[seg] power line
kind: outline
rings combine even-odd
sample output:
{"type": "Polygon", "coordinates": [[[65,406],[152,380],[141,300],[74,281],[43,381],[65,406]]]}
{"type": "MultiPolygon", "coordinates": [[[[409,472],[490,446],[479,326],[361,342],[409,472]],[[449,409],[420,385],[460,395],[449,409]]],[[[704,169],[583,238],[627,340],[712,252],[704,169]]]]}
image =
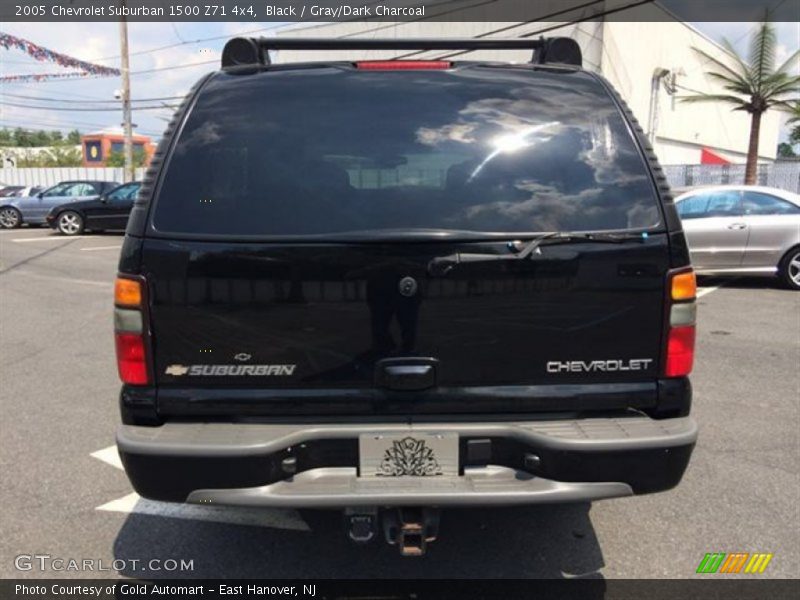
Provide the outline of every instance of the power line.
{"type": "MultiPolygon", "coordinates": [[[[556,17],[589,7],[597,3],[605,2],[605,0],[591,0],[583,4],[560,10],[542,16],[538,19],[506,26],[485,32],[473,37],[477,39],[500,33],[556,17]]],[[[430,51],[424,50],[420,50],[396,56],[395,59],[403,59],[425,53],[430,51]]],[[[470,50],[450,54],[446,56],[454,56],[472,52],[470,50]]],[[[574,24],[579,21],[575,21],[569,23],[560,25],[555,28],[560,28],[570,24],[574,24]]],[[[534,32],[534,35],[539,32],[534,32]]]]}
{"type": "MultiPolygon", "coordinates": [[[[86,105],[87,101],[85,100],[75,100],[51,98],[14,94],[3,92],[2,97],[9,97],[34,100],[45,102],[61,102],[86,105]]],[[[167,96],[167,97],[131,99],[131,102],[141,102],[158,101],[182,99],[185,97],[183,96],[167,96]]],[[[90,102],[98,104],[112,104],[119,105],[121,101],[117,100],[90,100],[90,102]]]]}
{"type": "Polygon", "coordinates": [[[181,44],[185,44],[187,42],[181,36],[174,21],[170,21],[171,26],[176,38],[178,39],[181,44]]]}
{"type": "MultiPolygon", "coordinates": [[[[31,109],[50,110],[54,111],[87,112],[118,112],[120,108],[81,108],[63,107],[41,106],[33,106],[29,105],[5,102],[0,101],[0,105],[31,109]]],[[[160,106],[142,106],[136,107],[136,110],[154,110],[177,109],[179,105],[172,105],[164,104],[160,106]]]]}
{"type": "MultiPolygon", "coordinates": [[[[151,69],[136,71],[131,71],[130,76],[139,75],[171,70],[179,69],[211,64],[218,64],[218,60],[211,60],[207,61],[204,61],[179,65],[175,65],[151,69]]],[[[93,76],[89,76],[78,79],[56,79],[40,81],[39,84],[69,81],[71,82],[78,81],[83,81],[95,79],[99,79],[99,77],[93,76]]]]}
{"type": "MultiPolygon", "coordinates": [[[[190,45],[210,41],[214,41],[222,39],[229,39],[233,36],[229,33],[224,35],[194,39],[152,48],[142,50],[130,53],[130,56],[135,56],[153,53],[186,45],[190,45]]],[[[285,22],[271,26],[242,32],[236,35],[247,35],[255,33],[263,32],[285,27],[285,22]]],[[[99,61],[121,59],[121,55],[114,55],[96,59],[99,61]]]]}
{"type": "MultiPolygon", "coordinates": [[[[480,0],[473,4],[459,6],[455,8],[436,13],[432,13],[428,16],[411,18],[402,22],[402,24],[406,24],[430,20],[447,15],[498,2],[500,0],[480,0]]],[[[336,39],[344,39],[354,36],[362,36],[369,33],[374,33],[382,30],[394,28],[398,26],[395,22],[381,25],[372,28],[341,35],[336,39]]],[[[297,27],[290,31],[308,31],[327,26],[327,23],[318,23],[305,27],[297,27]]],[[[447,0],[436,4],[432,4],[428,7],[433,10],[448,4],[464,2],[464,0],[447,0]]],[[[360,17],[338,21],[337,24],[348,24],[357,21],[361,21],[360,17]]],[[[375,2],[364,5],[367,6],[373,6],[380,2],[375,2]]],[[[595,0],[596,3],[604,0],[595,0]]]]}
{"type": "MultiPolygon", "coordinates": [[[[534,31],[521,34],[519,38],[529,38],[572,25],[576,25],[583,22],[596,19],[627,10],[648,4],[651,4],[655,0],[639,0],[639,1],[623,6],[604,11],[561,24],[551,26],[534,31]]],[[[476,51],[474,50],[465,50],[436,57],[432,60],[444,60],[476,51]]],[[[482,34],[482,37],[514,28],[522,26],[529,23],[524,23],[516,25],[508,26],[503,28],[482,34]]],[[[570,9],[566,9],[559,12],[561,13],[570,12],[578,8],[584,8],[597,2],[589,2],[584,5],[570,9]]],[[[559,13],[554,13],[542,18],[549,18],[559,13]]]]}
{"type": "Polygon", "coordinates": [[[130,75],[136,75],[145,74],[169,70],[198,66],[210,64],[217,64],[220,62],[217,60],[211,60],[207,61],[204,61],[179,65],[169,66],[151,69],[136,71],[131,71],[130,75]]]}
{"type": "MultiPolygon", "coordinates": [[[[45,125],[50,129],[69,131],[90,128],[93,130],[104,128],[102,124],[74,121],[65,122],[45,121],[37,118],[37,121],[45,125]]],[[[0,119],[0,123],[7,123],[1,127],[5,129],[20,129],[33,132],[47,130],[45,129],[33,129],[23,125],[19,125],[20,121],[9,119],[0,119]]],[[[139,133],[156,137],[162,136],[164,132],[157,132],[146,130],[139,130],[139,133]]],[[[29,123],[29,120],[23,123],[29,123]]]]}
{"type": "MultiPolygon", "coordinates": [[[[93,100],[94,96],[67,91],[59,90],[58,95],[64,95],[69,96],[77,98],[82,98],[88,100],[93,100]]],[[[22,86],[26,86],[33,85],[39,82],[8,82],[3,84],[3,90],[7,86],[11,85],[22,86]]],[[[0,92],[0,96],[8,94],[5,92],[0,92]]]]}

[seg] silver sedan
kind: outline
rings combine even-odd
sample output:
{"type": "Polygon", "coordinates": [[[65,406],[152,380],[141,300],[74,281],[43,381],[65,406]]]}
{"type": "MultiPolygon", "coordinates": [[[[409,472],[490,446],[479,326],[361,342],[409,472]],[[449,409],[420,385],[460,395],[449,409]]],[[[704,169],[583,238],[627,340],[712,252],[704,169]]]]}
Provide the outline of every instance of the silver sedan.
{"type": "Polygon", "coordinates": [[[698,274],[736,274],[758,276],[777,276],[791,289],[800,290],[800,195],[768,187],[727,185],[694,189],[679,196],[675,200],[689,245],[693,264],[698,274]]]}

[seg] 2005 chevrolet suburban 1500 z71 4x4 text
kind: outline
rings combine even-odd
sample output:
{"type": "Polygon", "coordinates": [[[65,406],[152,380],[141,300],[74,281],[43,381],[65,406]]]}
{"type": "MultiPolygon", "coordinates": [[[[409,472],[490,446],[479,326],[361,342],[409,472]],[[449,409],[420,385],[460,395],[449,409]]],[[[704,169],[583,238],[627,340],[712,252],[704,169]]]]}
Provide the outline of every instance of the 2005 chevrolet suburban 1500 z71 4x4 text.
{"type": "Polygon", "coordinates": [[[202,79],[190,93],[164,136],[129,221],[116,283],[116,344],[122,387],[118,446],[127,474],[141,496],[159,500],[219,505],[344,509],[352,539],[372,539],[380,517],[388,539],[406,554],[419,554],[436,534],[440,507],[587,501],[667,490],[679,483],[697,438],[696,424],[689,416],[695,328],[695,284],[684,235],[660,168],[629,111],[603,78],[580,68],[580,50],[572,40],[320,40],[239,38],[227,43],[221,70],[202,79]],[[535,58],[528,64],[441,60],[339,61],[270,65],[270,49],[530,49],[535,58]]]}

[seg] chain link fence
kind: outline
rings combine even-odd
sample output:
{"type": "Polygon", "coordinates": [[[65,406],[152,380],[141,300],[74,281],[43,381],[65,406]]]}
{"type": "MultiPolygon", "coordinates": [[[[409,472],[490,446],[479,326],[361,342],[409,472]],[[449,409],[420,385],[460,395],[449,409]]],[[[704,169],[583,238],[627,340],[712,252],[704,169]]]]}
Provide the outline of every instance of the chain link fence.
{"type": "MultiPolygon", "coordinates": [[[[728,165],[668,165],[663,167],[670,185],[674,189],[688,188],[709,185],[744,184],[745,164],[730,164],[728,165]]],[[[779,162],[758,165],[757,185],[778,188],[800,194],[800,162],[779,162]]]]}

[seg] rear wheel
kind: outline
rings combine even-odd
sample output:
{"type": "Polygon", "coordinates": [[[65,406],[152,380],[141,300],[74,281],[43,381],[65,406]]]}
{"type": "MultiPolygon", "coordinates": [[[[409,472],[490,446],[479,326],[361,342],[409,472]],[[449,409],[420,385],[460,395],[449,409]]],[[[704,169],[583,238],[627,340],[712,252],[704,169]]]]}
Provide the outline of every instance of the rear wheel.
{"type": "Polygon", "coordinates": [[[779,267],[779,275],[784,284],[789,288],[795,290],[800,290],[800,245],[790,250],[783,258],[779,267]]]}
{"type": "Polygon", "coordinates": [[[13,207],[5,207],[0,210],[0,227],[8,229],[13,229],[19,227],[22,222],[22,217],[20,211],[13,207]]]}
{"type": "Polygon", "coordinates": [[[77,213],[73,211],[65,211],[58,216],[58,230],[63,234],[69,236],[77,235],[83,232],[84,226],[83,218],[77,213]]]}

